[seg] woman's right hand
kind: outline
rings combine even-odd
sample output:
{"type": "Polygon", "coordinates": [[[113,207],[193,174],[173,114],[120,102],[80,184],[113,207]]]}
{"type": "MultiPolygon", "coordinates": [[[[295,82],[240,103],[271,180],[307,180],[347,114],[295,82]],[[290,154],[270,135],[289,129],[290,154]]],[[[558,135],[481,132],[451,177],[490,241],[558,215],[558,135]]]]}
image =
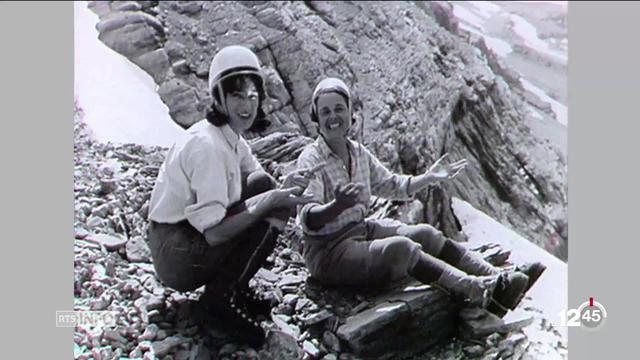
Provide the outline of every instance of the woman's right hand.
{"type": "Polygon", "coordinates": [[[359,203],[360,194],[364,189],[364,185],[360,183],[349,183],[343,185],[337,186],[334,190],[334,194],[336,202],[342,209],[350,208],[354,206],[359,203]]]}
{"type": "Polygon", "coordinates": [[[301,195],[305,190],[308,187],[311,177],[325,166],[326,166],[326,161],[310,168],[300,169],[295,170],[285,176],[281,186],[284,188],[295,187],[299,189],[293,194],[297,195],[301,195]]]}
{"type": "Polygon", "coordinates": [[[264,211],[269,211],[276,208],[292,208],[307,203],[312,199],[308,196],[302,195],[298,195],[300,188],[296,186],[279,189],[274,189],[264,193],[265,197],[259,206],[264,211]]]}

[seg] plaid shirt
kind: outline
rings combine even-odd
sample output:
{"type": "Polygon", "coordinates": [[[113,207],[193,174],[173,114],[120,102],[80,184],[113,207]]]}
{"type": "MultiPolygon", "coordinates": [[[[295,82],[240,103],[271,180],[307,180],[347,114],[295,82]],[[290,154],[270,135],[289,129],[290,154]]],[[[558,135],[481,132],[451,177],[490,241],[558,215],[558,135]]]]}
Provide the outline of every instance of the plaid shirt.
{"type": "Polygon", "coordinates": [[[368,205],[372,195],[395,200],[407,200],[413,197],[407,192],[411,176],[395,174],[391,172],[370,152],[362,145],[350,139],[347,144],[351,163],[351,173],[349,173],[343,161],[331,150],[322,136],[318,136],[315,142],[305,148],[298,159],[297,164],[299,169],[310,168],[325,161],[327,165],[313,175],[304,194],[312,197],[313,201],[303,206],[299,211],[298,222],[307,236],[322,236],[337,233],[351,223],[360,223],[364,221],[368,211],[368,205]],[[364,189],[360,195],[360,203],[344,211],[332,221],[317,230],[310,230],[306,225],[306,217],[310,209],[316,206],[334,201],[334,189],[338,186],[349,182],[365,184],[364,189]]]}

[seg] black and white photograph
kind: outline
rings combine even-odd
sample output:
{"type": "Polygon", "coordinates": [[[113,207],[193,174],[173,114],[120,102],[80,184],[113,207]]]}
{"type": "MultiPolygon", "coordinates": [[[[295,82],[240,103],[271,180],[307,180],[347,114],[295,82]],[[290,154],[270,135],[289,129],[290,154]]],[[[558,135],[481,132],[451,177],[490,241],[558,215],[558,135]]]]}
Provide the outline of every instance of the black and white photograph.
{"type": "Polygon", "coordinates": [[[214,1],[74,1],[73,191],[74,267],[74,359],[142,359],[147,360],[270,359],[484,359],[568,359],[568,333],[565,315],[568,292],[568,1],[214,1]]]}

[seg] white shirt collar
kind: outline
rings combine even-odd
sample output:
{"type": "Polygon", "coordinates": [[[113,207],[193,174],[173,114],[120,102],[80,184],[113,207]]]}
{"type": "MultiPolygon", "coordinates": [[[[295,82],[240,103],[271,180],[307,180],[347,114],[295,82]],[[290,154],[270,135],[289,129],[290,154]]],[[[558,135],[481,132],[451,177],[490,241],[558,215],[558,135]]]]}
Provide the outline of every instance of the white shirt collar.
{"type": "Polygon", "coordinates": [[[240,139],[240,135],[236,134],[227,123],[224,125],[219,127],[219,129],[221,133],[225,139],[228,144],[234,151],[237,150],[237,146],[240,139]]]}

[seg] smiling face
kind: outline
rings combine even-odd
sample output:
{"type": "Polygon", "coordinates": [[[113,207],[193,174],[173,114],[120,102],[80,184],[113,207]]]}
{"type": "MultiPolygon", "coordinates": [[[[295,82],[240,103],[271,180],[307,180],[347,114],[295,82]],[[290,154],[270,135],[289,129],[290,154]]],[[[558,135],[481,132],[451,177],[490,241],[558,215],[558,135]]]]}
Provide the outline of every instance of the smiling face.
{"type": "Polygon", "coordinates": [[[228,118],[228,125],[238,134],[250,129],[257,115],[259,104],[259,94],[255,84],[249,77],[240,77],[235,79],[235,84],[225,96],[226,107],[228,118]]]}
{"type": "Polygon", "coordinates": [[[340,138],[344,139],[351,125],[349,109],[345,97],[337,92],[330,92],[319,95],[317,102],[317,115],[319,126],[319,131],[327,141],[335,140],[340,138]]]}

